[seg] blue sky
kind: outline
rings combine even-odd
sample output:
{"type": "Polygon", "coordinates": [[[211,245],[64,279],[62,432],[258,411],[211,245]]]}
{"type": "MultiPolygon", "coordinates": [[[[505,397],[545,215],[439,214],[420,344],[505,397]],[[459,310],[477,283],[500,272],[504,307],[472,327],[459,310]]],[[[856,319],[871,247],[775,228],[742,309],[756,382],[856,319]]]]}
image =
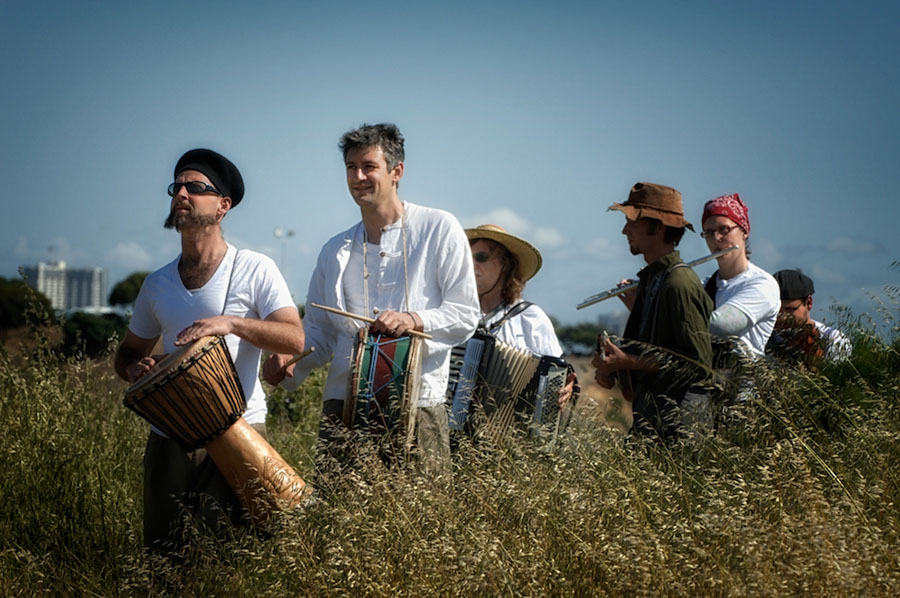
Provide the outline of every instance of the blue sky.
{"type": "MultiPolygon", "coordinates": [[[[467,226],[493,222],[529,239],[543,251],[544,267],[526,288],[526,296],[565,323],[589,320],[621,308],[615,299],[578,312],[574,305],[643,267],[620,234],[623,216],[605,209],[641,179],[671,185],[682,191],[688,218],[697,226],[705,200],[737,191],[750,207],[752,260],[767,271],[799,266],[815,279],[817,291],[813,315],[827,320],[830,303],[848,305],[857,313],[875,313],[871,297],[898,280],[894,242],[900,184],[900,35],[900,3],[774,2],[483,2],[429,3],[153,2],[140,7],[118,2],[0,1],[0,40],[3,88],[0,98],[0,169],[5,189],[5,217],[0,220],[0,276],[15,276],[19,266],[52,259],[109,269],[111,285],[133,271],[156,269],[179,253],[178,235],[162,228],[174,162],[187,148],[210,147],[233,159],[245,177],[247,197],[224,221],[227,240],[271,255],[281,266],[297,301],[303,302],[318,250],[329,237],[358,221],[358,212],[346,189],[337,140],[345,130],[366,122],[395,121],[407,137],[406,173],[400,189],[402,199],[450,210],[467,226]],[[274,228],[295,231],[287,241],[274,238],[274,228]]],[[[688,234],[680,247],[688,260],[709,253],[700,237],[688,234]]],[[[709,264],[697,269],[702,277],[715,269],[709,264]]]]}

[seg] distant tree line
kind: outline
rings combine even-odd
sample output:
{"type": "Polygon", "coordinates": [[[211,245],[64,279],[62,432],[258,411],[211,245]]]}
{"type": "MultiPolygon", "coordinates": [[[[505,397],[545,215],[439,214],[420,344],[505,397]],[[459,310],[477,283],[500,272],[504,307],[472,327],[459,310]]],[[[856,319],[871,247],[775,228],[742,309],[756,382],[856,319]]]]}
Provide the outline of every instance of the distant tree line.
{"type": "MultiPolygon", "coordinates": [[[[127,321],[118,314],[112,313],[99,315],[76,311],[62,321],[63,340],[59,350],[70,355],[80,353],[92,357],[100,356],[114,343],[123,337],[127,329],[127,321]]],[[[30,323],[50,322],[54,320],[49,299],[37,291],[28,287],[23,279],[7,279],[0,277],[0,330],[22,327],[30,323]]],[[[551,317],[557,336],[566,351],[589,354],[596,344],[597,335],[604,329],[603,325],[593,322],[565,325],[551,317]]],[[[114,285],[108,299],[110,305],[126,307],[133,305],[148,272],[140,271],[131,274],[114,285]]],[[[304,304],[297,304],[302,318],[305,311],[304,304]]]]}
{"type": "Polygon", "coordinates": [[[35,323],[49,319],[52,313],[50,300],[43,294],[30,288],[23,279],[7,279],[0,276],[0,326],[2,330],[21,327],[31,323],[35,323]]]}
{"type": "Polygon", "coordinates": [[[590,354],[596,345],[597,336],[606,328],[596,322],[585,322],[569,325],[565,325],[558,322],[555,318],[551,317],[557,336],[565,351],[577,354],[590,354]]]}

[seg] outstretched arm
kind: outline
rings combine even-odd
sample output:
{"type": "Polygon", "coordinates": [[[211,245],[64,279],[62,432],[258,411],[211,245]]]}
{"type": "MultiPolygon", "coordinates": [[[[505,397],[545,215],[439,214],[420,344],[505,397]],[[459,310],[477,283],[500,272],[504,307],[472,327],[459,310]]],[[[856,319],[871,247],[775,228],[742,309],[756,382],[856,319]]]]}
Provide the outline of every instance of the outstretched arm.
{"type": "Polygon", "coordinates": [[[233,334],[264,350],[281,353],[302,353],[304,345],[304,333],[297,309],[293,307],[285,307],[272,313],[264,320],[224,315],[197,320],[178,334],[174,345],[180,346],[188,344],[204,336],[222,336],[233,334]]]}

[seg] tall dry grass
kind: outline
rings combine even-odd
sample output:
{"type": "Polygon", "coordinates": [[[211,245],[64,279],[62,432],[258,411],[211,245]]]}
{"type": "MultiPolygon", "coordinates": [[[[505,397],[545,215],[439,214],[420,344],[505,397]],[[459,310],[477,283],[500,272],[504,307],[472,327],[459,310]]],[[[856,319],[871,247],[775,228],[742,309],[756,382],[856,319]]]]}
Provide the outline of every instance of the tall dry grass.
{"type": "MultiPolygon", "coordinates": [[[[509,595],[896,596],[900,587],[900,490],[896,464],[900,459],[900,342],[887,343],[858,321],[852,362],[813,377],[775,365],[760,365],[755,371],[760,398],[731,409],[720,434],[669,446],[630,440],[608,427],[581,422],[558,447],[544,447],[519,436],[491,449],[462,442],[451,479],[436,483],[405,471],[385,470],[379,461],[366,462],[302,511],[286,515],[269,535],[240,529],[224,542],[197,532],[182,553],[164,558],[141,550],[141,458],[148,426],[120,405],[125,384],[113,376],[109,362],[57,357],[39,329],[28,351],[0,351],[0,595],[176,596],[452,596],[509,595]]],[[[313,450],[323,376],[319,372],[295,393],[273,392],[268,426],[272,443],[305,478],[313,473],[313,450]]]]}

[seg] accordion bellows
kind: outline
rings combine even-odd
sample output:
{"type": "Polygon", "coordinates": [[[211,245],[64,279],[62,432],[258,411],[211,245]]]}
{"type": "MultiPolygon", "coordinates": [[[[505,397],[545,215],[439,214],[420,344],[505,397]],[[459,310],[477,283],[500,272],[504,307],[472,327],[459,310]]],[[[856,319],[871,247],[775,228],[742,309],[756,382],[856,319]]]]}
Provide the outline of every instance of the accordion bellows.
{"type": "Polygon", "coordinates": [[[496,438],[507,431],[518,413],[526,417],[533,430],[550,423],[559,411],[555,398],[566,377],[566,363],[559,358],[537,355],[504,343],[489,335],[476,333],[467,343],[454,348],[451,354],[450,380],[447,397],[450,408],[450,429],[457,432],[466,430],[480,436],[496,438]]]}

